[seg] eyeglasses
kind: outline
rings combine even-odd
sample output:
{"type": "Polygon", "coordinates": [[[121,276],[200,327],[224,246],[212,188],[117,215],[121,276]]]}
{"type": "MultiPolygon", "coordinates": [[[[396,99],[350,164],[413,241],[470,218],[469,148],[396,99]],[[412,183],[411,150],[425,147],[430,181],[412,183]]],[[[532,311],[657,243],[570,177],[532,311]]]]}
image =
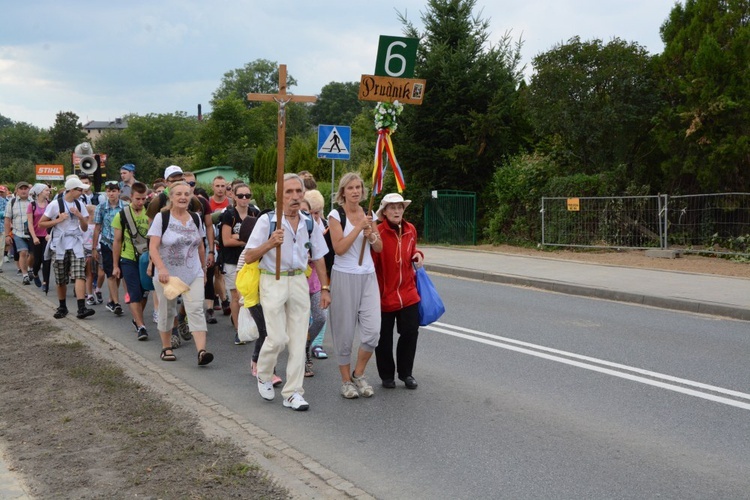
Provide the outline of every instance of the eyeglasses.
{"type": "Polygon", "coordinates": [[[252,195],[253,194],[235,194],[235,197],[239,199],[251,199],[252,195]]]}

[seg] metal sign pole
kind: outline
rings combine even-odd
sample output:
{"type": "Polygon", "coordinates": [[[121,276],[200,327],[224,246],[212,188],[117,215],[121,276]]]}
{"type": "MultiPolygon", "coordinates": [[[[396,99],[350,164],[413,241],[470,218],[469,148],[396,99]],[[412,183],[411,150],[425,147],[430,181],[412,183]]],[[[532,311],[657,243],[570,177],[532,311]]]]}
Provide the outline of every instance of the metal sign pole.
{"type": "Polygon", "coordinates": [[[330,199],[331,205],[330,210],[333,211],[334,207],[335,193],[336,195],[335,188],[335,160],[332,160],[332,165],[331,186],[331,195],[330,199]]]}

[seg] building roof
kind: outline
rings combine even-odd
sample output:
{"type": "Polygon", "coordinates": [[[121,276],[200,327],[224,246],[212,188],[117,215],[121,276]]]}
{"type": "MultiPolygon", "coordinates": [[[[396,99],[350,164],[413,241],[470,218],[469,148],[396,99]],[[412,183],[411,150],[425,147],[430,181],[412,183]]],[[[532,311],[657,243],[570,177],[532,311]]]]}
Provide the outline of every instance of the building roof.
{"type": "Polygon", "coordinates": [[[112,121],[99,121],[93,120],[83,125],[83,129],[87,130],[102,129],[123,129],[127,128],[127,121],[121,118],[117,118],[112,121]]]}

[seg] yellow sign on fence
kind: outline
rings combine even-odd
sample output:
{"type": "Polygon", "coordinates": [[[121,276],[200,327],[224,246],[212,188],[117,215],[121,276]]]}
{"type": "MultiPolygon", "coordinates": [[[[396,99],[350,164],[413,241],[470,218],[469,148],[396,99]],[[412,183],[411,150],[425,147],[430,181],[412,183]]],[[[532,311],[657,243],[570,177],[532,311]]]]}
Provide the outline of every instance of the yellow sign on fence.
{"type": "Polygon", "coordinates": [[[579,198],[568,198],[567,201],[567,210],[570,211],[580,211],[580,205],[579,198]]]}

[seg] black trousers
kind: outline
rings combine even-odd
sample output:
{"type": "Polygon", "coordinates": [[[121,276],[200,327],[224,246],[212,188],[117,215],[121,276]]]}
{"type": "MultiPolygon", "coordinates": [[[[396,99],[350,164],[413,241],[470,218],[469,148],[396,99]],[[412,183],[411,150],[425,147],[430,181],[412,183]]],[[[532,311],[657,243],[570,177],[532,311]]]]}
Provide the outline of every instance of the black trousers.
{"type": "Polygon", "coordinates": [[[382,380],[395,379],[394,374],[396,370],[400,379],[412,376],[412,372],[417,345],[419,321],[418,303],[393,312],[381,312],[381,326],[379,342],[375,350],[377,369],[382,380]],[[395,324],[399,335],[396,350],[396,359],[395,364],[393,356],[393,342],[394,326],[395,324]]]}
{"type": "Polygon", "coordinates": [[[41,268],[42,270],[42,279],[43,283],[49,283],[51,271],[51,260],[44,260],[44,254],[47,244],[47,240],[43,237],[39,237],[39,244],[32,244],[32,250],[34,258],[33,271],[34,275],[38,275],[41,268]]]}

